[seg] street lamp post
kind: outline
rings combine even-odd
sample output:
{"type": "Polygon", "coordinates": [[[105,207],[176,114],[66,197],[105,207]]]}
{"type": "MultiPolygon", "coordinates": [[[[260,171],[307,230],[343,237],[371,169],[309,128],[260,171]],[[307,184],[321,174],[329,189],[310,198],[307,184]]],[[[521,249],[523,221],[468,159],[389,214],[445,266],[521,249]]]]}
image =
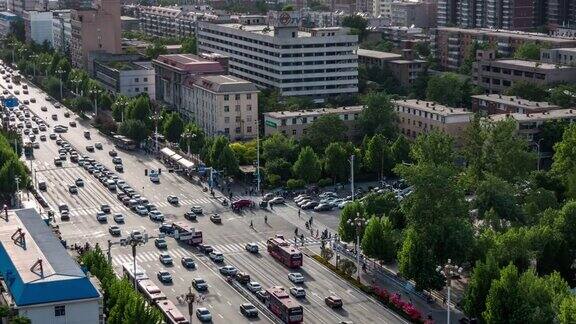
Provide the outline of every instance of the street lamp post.
{"type": "Polygon", "coordinates": [[[361,217],[359,211],[354,219],[350,219],[346,222],[350,225],[354,226],[356,230],[356,251],[357,273],[357,279],[360,280],[360,268],[361,270],[360,263],[360,234],[362,229],[366,226],[367,222],[363,217],[361,217]]]}
{"type": "Polygon", "coordinates": [[[446,280],[447,292],[447,323],[450,324],[450,310],[451,288],[451,282],[454,276],[462,272],[462,268],[452,264],[451,259],[448,259],[446,264],[443,266],[439,266],[435,269],[444,276],[446,280]]]}
{"type": "Polygon", "coordinates": [[[55,71],[60,77],[60,100],[64,99],[63,98],[63,83],[62,76],[65,72],[64,70],[60,69],[59,69],[55,71]]]}
{"type": "Polygon", "coordinates": [[[79,92],[78,88],[79,84],[83,81],[79,79],[74,79],[71,81],[75,86],[75,91],[76,89],[75,93],[77,97],[79,95],[78,91],[79,92]]]}
{"type": "Polygon", "coordinates": [[[351,173],[350,179],[351,185],[351,194],[352,200],[353,202],[355,198],[354,181],[354,160],[355,156],[353,155],[352,154],[349,160],[351,167],[350,173],[351,173]]]}
{"type": "Polygon", "coordinates": [[[19,185],[21,180],[19,176],[16,176],[14,180],[15,180],[16,184],[16,206],[18,207],[20,206],[19,191],[19,185]]]}
{"type": "Polygon", "coordinates": [[[536,142],[533,144],[536,145],[537,149],[537,168],[538,172],[540,170],[541,160],[541,152],[540,147],[541,149],[541,144],[540,144],[543,139],[544,138],[541,138],[536,142]]]}
{"type": "Polygon", "coordinates": [[[33,74],[35,80],[36,77],[36,60],[38,57],[38,55],[36,54],[34,54],[30,56],[31,61],[32,59],[33,67],[33,74]]]}
{"type": "Polygon", "coordinates": [[[94,88],[89,91],[94,97],[95,115],[96,118],[98,115],[98,100],[97,102],[98,94],[99,96],[102,92],[102,90],[94,88]]]}
{"type": "Polygon", "coordinates": [[[193,309],[193,305],[196,297],[194,293],[193,294],[192,289],[193,288],[189,287],[189,291],[186,296],[186,301],[188,305],[189,321],[191,323],[192,323],[193,309]]]}
{"type": "Polygon", "coordinates": [[[260,169],[260,149],[259,130],[259,121],[257,117],[256,120],[256,131],[257,139],[256,137],[257,143],[257,167],[256,171],[257,179],[257,192],[258,194],[261,192],[261,188],[260,169]]]}

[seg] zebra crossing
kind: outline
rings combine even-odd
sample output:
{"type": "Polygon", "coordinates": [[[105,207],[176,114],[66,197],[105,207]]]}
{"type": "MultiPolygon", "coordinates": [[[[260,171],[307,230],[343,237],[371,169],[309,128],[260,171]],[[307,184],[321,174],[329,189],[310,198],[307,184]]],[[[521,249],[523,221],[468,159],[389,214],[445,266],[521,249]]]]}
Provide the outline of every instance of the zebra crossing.
{"type": "MultiPolygon", "coordinates": [[[[160,253],[167,253],[175,259],[183,257],[191,256],[193,253],[181,247],[171,248],[165,251],[143,251],[137,253],[136,260],[138,263],[158,261],[160,253]]],[[[247,242],[243,243],[233,243],[216,245],[212,245],[215,251],[222,252],[225,256],[226,254],[243,253],[245,250],[245,245],[250,242],[247,242]]],[[[125,263],[134,261],[131,254],[115,254],[112,258],[114,265],[119,266],[125,263]]],[[[305,238],[305,245],[313,245],[320,244],[320,240],[312,238],[305,238]]],[[[266,250],[266,241],[262,240],[257,242],[251,242],[257,244],[261,252],[266,250]]]]}

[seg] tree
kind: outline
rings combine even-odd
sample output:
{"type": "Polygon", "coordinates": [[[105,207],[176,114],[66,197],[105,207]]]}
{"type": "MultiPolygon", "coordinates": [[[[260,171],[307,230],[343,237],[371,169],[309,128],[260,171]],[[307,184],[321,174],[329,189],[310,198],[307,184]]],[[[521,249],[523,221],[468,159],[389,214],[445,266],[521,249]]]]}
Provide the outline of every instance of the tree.
{"type": "Polygon", "coordinates": [[[398,135],[391,147],[391,153],[395,164],[404,163],[411,163],[410,152],[410,144],[406,138],[406,137],[402,135],[398,135]]]}
{"type": "Polygon", "coordinates": [[[426,93],[429,80],[429,76],[427,70],[423,70],[425,71],[419,72],[419,73],[415,81],[414,81],[410,90],[410,96],[422,100],[426,98],[426,93]]]}
{"type": "Polygon", "coordinates": [[[14,37],[18,41],[23,43],[26,42],[25,31],[25,24],[23,19],[19,17],[13,21],[10,25],[10,28],[9,35],[14,37]]]}
{"type": "Polygon", "coordinates": [[[352,16],[347,16],[343,18],[342,22],[342,26],[351,28],[352,32],[353,33],[357,34],[359,39],[359,42],[362,42],[366,36],[366,29],[368,25],[368,21],[364,18],[358,15],[350,15],[352,16]]]}
{"type": "Polygon", "coordinates": [[[113,101],[110,95],[106,92],[105,92],[101,94],[98,99],[98,108],[101,109],[105,110],[109,110],[111,109],[114,102],[113,101]]]}
{"type": "MultiPolygon", "coordinates": [[[[341,240],[346,242],[350,242],[355,241],[356,237],[356,229],[354,225],[351,225],[349,221],[354,219],[359,216],[364,218],[365,213],[363,208],[361,204],[357,201],[355,201],[346,205],[342,211],[340,216],[340,220],[338,230],[338,234],[341,240]]],[[[362,239],[362,230],[359,235],[362,239]]]]}
{"type": "Polygon", "coordinates": [[[163,133],[165,137],[169,142],[176,143],[180,141],[182,133],[184,129],[184,122],[180,116],[179,113],[173,112],[168,117],[164,122],[162,126],[163,133]]]}
{"type": "Polygon", "coordinates": [[[561,141],[565,130],[571,124],[565,120],[550,120],[552,121],[547,121],[541,124],[540,129],[539,135],[537,140],[540,141],[540,152],[553,152],[555,144],[561,141]]]}
{"type": "Polygon", "coordinates": [[[486,168],[483,152],[486,139],[488,135],[488,131],[482,126],[481,118],[480,114],[476,114],[468,126],[464,131],[463,141],[464,143],[461,152],[467,164],[466,174],[469,187],[474,187],[483,177],[483,173],[486,168]]]}
{"type": "Polygon", "coordinates": [[[10,320],[10,322],[12,324],[30,324],[32,323],[30,319],[26,317],[19,315],[15,316],[10,320]]]}
{"type": "Polygon", "coordinates": [[[487,211],[492,209],[500,219],[504,219],[516,222],[520,221],[522,216],[515,197],[516,190],[511,184],[501,179],[489,174],[486,179],[480,182],[476,191],[476,198],[475,202],[480,217],[482,218],[487,211]]]}
{"type": "Polygon", "coordinates": [[[454,73],[443,73],[443,74],[431,76],[428,81],[426,92],[426,99],[432,101],[451,107],[462,107],[465,100],[465,94],[463,90],[464,81],[454,73]]]}
{"type": "Polygon", "coordinates": [[[380,221],[381,223],[382,234],[382,238],[380,243],[382,247],[381,248],[381,253],[379,256],[380,259],[386,262],[392,262],[396,258],[398,251],[398,243],[399,233],[398,233],[389,217],[381,217],[380,221]]]}
{"type": "Polygon", "coordinates": [[[168,53],[167,46],[157,41],[153,43],[146,49],[146,56],[150,59],[154,59],[158,58],[159,55],[163,55],[168,53]]]}
{"type": "Polygon", "coordinates": [[[197,39],[193,36],[186,38],[183,40],[180,52],[183,53],[197,54],[197,39]]]}
{"type": "Polygon", "coordinates": [[[13,180],[17,177],[21,179],[19,186],[20,188],[24,188],[28,187],[30,183],[30,179],[26,168],[23,163],[19,160],[14,153],[9,159],[4,161],[0,161],[2,163],[0,169],[0,193],[5,195],[10,195],[16,192],[16,182],[13,180]]]}
{"type": "Polygon", "coordinates": [[[262,158],[267,161],[276,159],[281,158],[289,162],[295,161],[297,155],[298,149],[298,145],[293,138],[289,138],[284,135],[280,133],[274,133],[269,137],[262,141],[262,158]]]}
{"type": "Polygon", "coordinates": [[[45,78],[42,82],[43,88],[46,89],[47,93],[51,96],[56,98],[60,98],[60,92],[61,82],[58,78],[50,76],[51,77],[45,78]]]}
{"type": "Polygon", "coordinates": [[[266,174],[273,174],[277,175],[284,181],[288,180],[291,176],[292,164],[281,157],[277,159],[271,160],[266,162],[266,174]]]}
{"type": "Polygon", "coordinates": [[[343,121],[339,117],[338,115],[332,114],[328,114],[320,117],[311,124],[308,128],[302,139],[302,145],[311,147],[318,152],[323,152],[330,143],[345,141],[347,138],[346,132],[347,128],[343,121]]]}
{"type": "Polygon", "coordinates": [[[558,319],[560,324],[567,324],[576,323],[576,296],[571,296],[563,299],[560,306],[560,310],[558,315],[558,319]]]}
{"type": "Polygon", "coordinates": [[[362,250],[365,255],[372,258],[380,259],[383,253],[384,246],[382,245],[383,235],[380,218],[373,215],[368,222],[364,231],[364,234],[362,238],[361,245],[362,250]]]}
{"type": "Polygon", "coordinates": [[[91,111],[93,108],[92,102],[87,98],[82,96],[74,99],[73,100],[73,104],[72,104],[75,109],[82,112],[91,111]]]}
{"type": "Polygon", "coordinates": [[[223,170],[225,175],[230,176],[237,175],[239,166],[238,160],[236,156],[228,144],[223,149],[220,154],[217,162],[214,166],[219,170],[223,170]]]}
{"type": "Polygon", "coordinates": [[[125,112],[125,119],[134,119],[139,120],[145,122],[149,121],[151,115],[151,111],[150,102],[149,98],[145,96],[139,96],[129,104],[128,113],[125,112]]]}
{"type": "Polygon", "coordinates": [[[549,101],[554,104],[561,106],[563,108],[568,108],[576,106],[576,86],[571,84],[562,84],[554,87],[550,90],[549,101]]]}
{"type": "Polygon", "coordinates": [[[210,147],[209,156],[209,161],[210,165],[211,165],[217,169],[219,168],[215,165],[218,163],[220,155],[224,148],[229,146],[229,140],[227,137],[223,136],[218,136],[214,138],[213,139],[213,140],[210,147]]]}
{"type": "Polygon", "coordinates": [[[295,163],[293,167],[293,172],[296,177],[303,180],[307,183],[315,183],[319,179],[321,172],[321,164],[315,152],[309,147],[304,147],[300,152],[298,158],[295,163]]]}
{"type": "Polygon", "coordinates": [[[357,123],[362,135],[372,136],[378,133],[383,135],[387,139],[392,139],[396,137],[397,132],[397,128],[396,124],[397,116],[389,97],[383,93],[370,93],[362,99],[365,107],[359,115],[357,123]]]}
{"type": "Polygon", "coordinates": [[[437,165],[446,164],[452,164],[454,160],[454,140],[447,134],[434,130],[427,134],[418,136],[410,151],[410,155],[415,162],[424,164],[428,164],[428,163],[437,165]]]}
{"type": "Polygon", "coordinates": [[[120,126],[119,130],[120,134],[124,135],[138,143],[144,141],[148,136],[149,132],[147,127],[145,123],[140,120],[130,119],[124,121],[120,126]]]}
{"type": "Polygon", "coordinates": [[[180,149],[187,151],[190,146],[190,152],[194,154],[198,154],[203,146],[205,141],[205,134],[203,130],[195,123],[189,122],[184,128],[180,142],[180,149]]]}
{"type": "Polygon", "coordinates": [[[368,146],[365,152],[364,160],[369,169],[379,175],[379,179],[383,179],[385,174],[390,174],[391,170],[394,166],[394,161],[390,147],[390,143],[386,141],[383,135],[377,134],[372,137],[368,143],[368,146]]]}
{"type": "Polygon", "coordinates": [[[546,101],[548,97],[548,93],[544,87],[534,83],[525,81],[515,81],[512,85],[506,89],[505,94],[511,96],[516,96],[527,100],[538,101],[546,101]]]}
{"type": "Polygon", "coordinates": [[[576,124],[570,124],[564,132],[561,141],[556,143],[554,146],[554,155],[551,170],[562,177],[566,177],[572,173],[576,170],[576,152],[573,147],[576,147],[576,124]]]}
{"type": "Polygon", "coordinates": [[[540,60],[540,50],[545,47],[541,44],[538,44],[534,42],[526,42],[518,46],[514,54],[514,58],[522,60],[531,60],[536,61],[540,60]]]}
{"type": "Polygon", "coordinates": [[[468,285],[465,290],[464,297],[462,301],[462,306],[466,315],[471,318],[481,318],[482,314],[486,308],[486,301],[492,282],[500,277],[500,270],[497,262],[492,254],[488,254],[485,262],[477,261],[469,280],[468,285]]]}
{"type": "Polygon", "coordinates": [[[348,174],[349,166],[348,160],[350,156],[342,143],[335,142],[330,144],[329,144],[324,153],[324,170],[331,176],[334,181],[341,181],[346,180],[348,174]]]}
{"type": "Polygon", "coordinates": [[[235,154],[239,161],[240,165],[249,165],[253,164],[256,159],[256,141],[241,142],[237,142],[230,144],[230,147],[235,154]]]}
{"type": "Polygon", "coordinates": [[[398,253],[398,259],[399,271],[404,277],[414,279],[416,283],[416,289],[419,290],[442,287],[442,279],[439,274],[435,269],[437,265],[431,246],[426,238],[423,234],[418,234],[418,231],[410,225],[405,232],[402,246],[398,253]]]}
{"type": "Polygon", "coordinates": [[[388,191],[383,194],[373,193],[369,193],[363,198],[362,205],[367,215],[387,216],[395,229],[402,229],[405,225],[405,219],[400,207],[400,203],[393,192],[388,191]]]}

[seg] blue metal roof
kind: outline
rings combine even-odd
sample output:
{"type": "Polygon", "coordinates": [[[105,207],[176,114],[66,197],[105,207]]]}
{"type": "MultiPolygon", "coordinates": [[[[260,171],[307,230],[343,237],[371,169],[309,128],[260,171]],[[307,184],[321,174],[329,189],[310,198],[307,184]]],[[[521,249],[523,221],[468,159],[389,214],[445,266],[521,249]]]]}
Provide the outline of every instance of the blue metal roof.
{"type": "Polygon", "coordinates": [[[60,242],[41,218],[34,208],[16,211],[17,217],[12,216],[7,224],[2,224],[3,231],[0,231],[0,272],[4,277],[9,290],[17,306],[30,305],[73,300],[96,298],[101,296],[92,283],[68,253],[60,242]],[[11,235],[20,226],[26,234],[26,248],[19,246],[12,241],[11,235]],[[37,259],[43,260],[44,274],[40,276],[39,271],[32,271],[31,267],[37,259]]]}

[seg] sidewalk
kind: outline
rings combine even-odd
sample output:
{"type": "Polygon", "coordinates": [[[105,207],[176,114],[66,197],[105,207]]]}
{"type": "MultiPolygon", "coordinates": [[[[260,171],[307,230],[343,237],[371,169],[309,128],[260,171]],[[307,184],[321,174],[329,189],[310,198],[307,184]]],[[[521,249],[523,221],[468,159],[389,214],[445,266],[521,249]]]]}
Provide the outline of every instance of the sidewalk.
{"type": "MultiPolygon", "coordinates": [[[[446,323],[447,319],[446,306],[438,297],[434,296],[429,303],[424,293],[415,291],[414,286],[409,282],[396,276],[387,269],[381,269],[377,263],[375,268],[373,263],[370,259],[367,263],[367,272],[361,271],[360,280],[363,284],[370,286],[374,282],[380,287],[385,289],[392,293],[399,293],[404,300],[409,301],[421,312],[424,318],[431,315],[435,323],[446,323]]],[[[459,310],[454,309],[454,302],[451,302],[451,314],[450,323],[459,324],[458,320],[464,316],[459,310]]],[[[352,261],[356,262],[355,256],[343,253],[344,252],[335,250],[335,255],[329,262],[335,266],[336,259],[336,255],[340,255],[340,260],[346,258],[352,261]]],[[[320,254],[320,246],[307,246],[306,249],[315,254],[320,254]]]]}

